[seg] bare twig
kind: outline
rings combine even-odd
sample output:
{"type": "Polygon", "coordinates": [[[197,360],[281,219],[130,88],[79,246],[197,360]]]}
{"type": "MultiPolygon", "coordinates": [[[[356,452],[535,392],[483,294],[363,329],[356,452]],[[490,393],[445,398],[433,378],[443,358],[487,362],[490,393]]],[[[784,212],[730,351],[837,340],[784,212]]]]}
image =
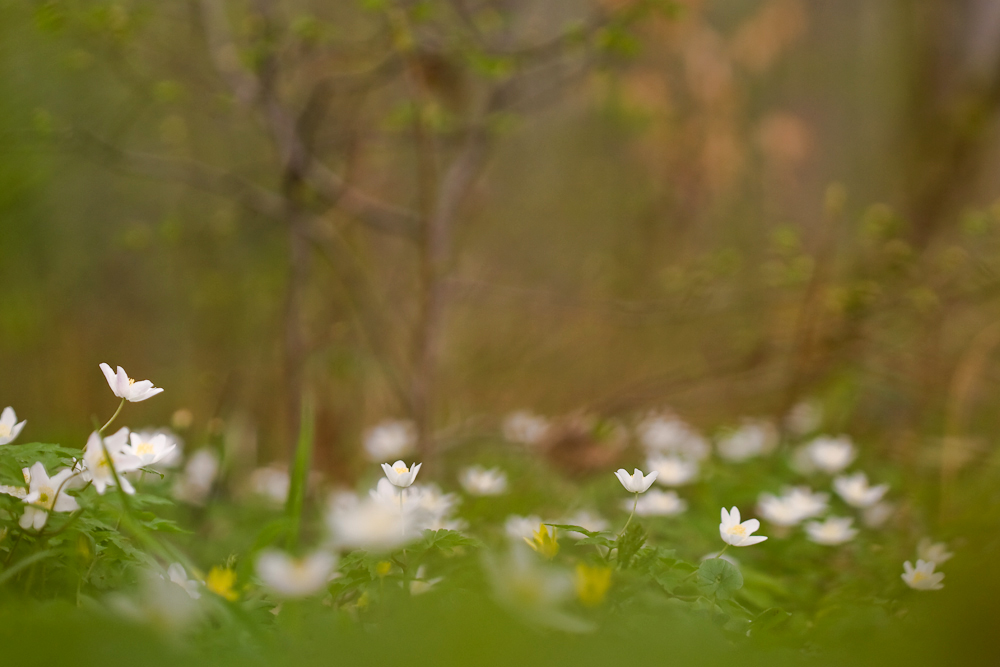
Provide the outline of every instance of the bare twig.
{"type": "Polygon", "coordinates": [[[277,97],[274,90],[275,66],[272,62],[261,67],[261,73],[255,76],[240,64],[237,46],[233,38],[225,15],[224,4],[218,0],[201,0],[202,15],[209,49],[217,71],[243,105],[256,108],[266,122],[269,133],[279,153],[284,170],[294,172],[297,178],[308,185],[331,206],[335,206],[372,229],[416,238],[418,216],[404,207],[388,203],[350,186],[340,177],[316,159],[307,148],[299,134],[296,118],[277,97]]]}

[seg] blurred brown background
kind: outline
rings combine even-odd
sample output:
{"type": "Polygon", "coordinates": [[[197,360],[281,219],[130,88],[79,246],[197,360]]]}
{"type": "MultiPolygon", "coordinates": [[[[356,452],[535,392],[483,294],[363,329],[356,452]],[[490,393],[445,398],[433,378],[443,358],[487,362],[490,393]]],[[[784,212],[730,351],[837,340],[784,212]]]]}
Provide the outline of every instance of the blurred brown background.
{"type": "Polygon", "coordinates": [[[524,406],[552,415],[584,407],[608,416],[670,405],[704,428],[744,415],[780,415],[799,398],[817,395],[830,407],[835,425],[869,438],[902,463],[919,463],[922,449],[950,436],[959,462],[976,458],[998,430],[1000,253],[997,112],[1000,101],[1000,4],[986,0],[811,0],[532,2],[516,0],[83,2],[10,2],[0,4],[0,399],[29,421],[27,438],[82,444],[92,414],[107,418],[115,404],[96,365],[107,361],[167,389],[161,398],[129,408],[128,424],[165,423],[178,407],[193,409],[197,433],[215,416],[240,419],[260,435],[261,459],[282,458],[293,440],[299,396],[314,391],[320,410],[320,454],[328,467],[353,456],[362,428],[388,416],[413,416],[430,448],[434,433],[524,406]]]}

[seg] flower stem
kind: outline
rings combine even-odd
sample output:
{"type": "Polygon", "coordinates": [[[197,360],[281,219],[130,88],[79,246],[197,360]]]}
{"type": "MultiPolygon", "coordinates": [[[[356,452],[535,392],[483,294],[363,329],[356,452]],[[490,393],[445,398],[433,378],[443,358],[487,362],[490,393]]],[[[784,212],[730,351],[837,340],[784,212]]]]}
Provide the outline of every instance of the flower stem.
{"type": "Polygon", "coordinates": [[[635,498],[632,510],[628,519],[620,532],[618,537],[622,536],[630,523],[630,522],[633,517],[636,510],[638,497],[639,493],[635,493],[635,498]]]}
{"type": "Polygon", "coordinates": [[[97,433],[102,434],[114,421],[117,417],[121,411],[126,401],[123,397],[116,411],[108,421],[97,433]]]}
{"type": "Polygon", "coordinates": [[[405,535],[405,516],[403,510],[403,494],[404,490],[401,486],[399,489],[399,501],[401,524],[401,535],[405,535]]]}

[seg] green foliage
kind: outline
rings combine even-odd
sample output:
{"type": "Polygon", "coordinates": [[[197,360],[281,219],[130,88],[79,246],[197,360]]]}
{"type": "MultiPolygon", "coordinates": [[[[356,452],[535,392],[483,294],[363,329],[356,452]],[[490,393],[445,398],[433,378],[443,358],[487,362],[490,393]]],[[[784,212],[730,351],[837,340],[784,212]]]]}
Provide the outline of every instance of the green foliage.
{"type": "Polygon", "coordinates": [[[25,486],[25,481],[21,469],[28,468],[36,462],[42,463],[51,476],[58,467],[71,467],[74,459],[82,456],[81,450],[68,448],[56,445],[37,443],[11,444],[0,446],[0,484],[18,486],[25,486]]]}
{"type": "Polygon", "coordinates": [[[614,544],[616,551],[616,559],[619,567],[628,568],[636,555],[645,543],[647,538],[646,530],[638,523],[632,523],[628,527],[617,539],[614,544]]]}
{"type": "Polygon", "coordinates": [[[743,577],[738,568],[722,558],[710,558],[703,561],[698,569],[698,587],[704,594],[713,596],[721,600],[729,600],[744,584],[743,577]]]}

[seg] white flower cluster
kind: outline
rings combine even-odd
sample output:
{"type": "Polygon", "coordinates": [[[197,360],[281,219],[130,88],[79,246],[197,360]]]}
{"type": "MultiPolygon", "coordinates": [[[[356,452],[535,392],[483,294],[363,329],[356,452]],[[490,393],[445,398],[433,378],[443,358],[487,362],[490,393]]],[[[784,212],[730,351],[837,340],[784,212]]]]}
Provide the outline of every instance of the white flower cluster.
{"type": "Polygon", "coordinates": [[[366,457],[373,462],[389,460],[401,457],[410,453],[416,445],[417,433],[415,425],[411,421],[397,420],[387,420],[371,428],[365,433],[363,446],[366,457]]]}
{"type": "Polygon", "coordinates": [[[550,429],[550,423],[546,418],[525,410],[520,410],[512,413],[505,418],[502,427],[503,436],[509,441],[533,446],[539,444],[543,441],[550,429]]]}
{"type": "MultiPolygon", "coordinates": [[[[110,436],[104,438],[99,431],[91,434],[85,446],[82,458],[76,461],[74,466],[60,469],[50,476],[42,463],[38,462],[23,471],[26,487],[0,486],[0,492],[21,499],[26,505],[18,524],[24,529],[43,530],[51,512],[74,512],[80,509],[77,499],[66,492],[92,485],[100,495],[110,487],[120,486],[125,493],[132,494],[136,491],[125,474],[156,463],[173,453],[176,445],[165,433],[130,433],[126,427],[110,436]]],[[[107,364],[100,364],[101,368],[114,394],[122,399],[122,403],[143,401],[163,391],[148,381],[135,382],[120,366],[115,374],[107,364]]],[[[0,445],[10,444],[19,434],[27,422],[17,423],[14,410],[7,406],[0,415],[0,445]]]]}
{"type": "Polygon", "coordinates": [[[778,443],[778,432],[774,425],[767,420],[755,419],[745,419],[739,427],[723,434],[717,443],[717,451],[722,458],[731,462],[741,462],[771,453],[776,447],[778,443]]]}

